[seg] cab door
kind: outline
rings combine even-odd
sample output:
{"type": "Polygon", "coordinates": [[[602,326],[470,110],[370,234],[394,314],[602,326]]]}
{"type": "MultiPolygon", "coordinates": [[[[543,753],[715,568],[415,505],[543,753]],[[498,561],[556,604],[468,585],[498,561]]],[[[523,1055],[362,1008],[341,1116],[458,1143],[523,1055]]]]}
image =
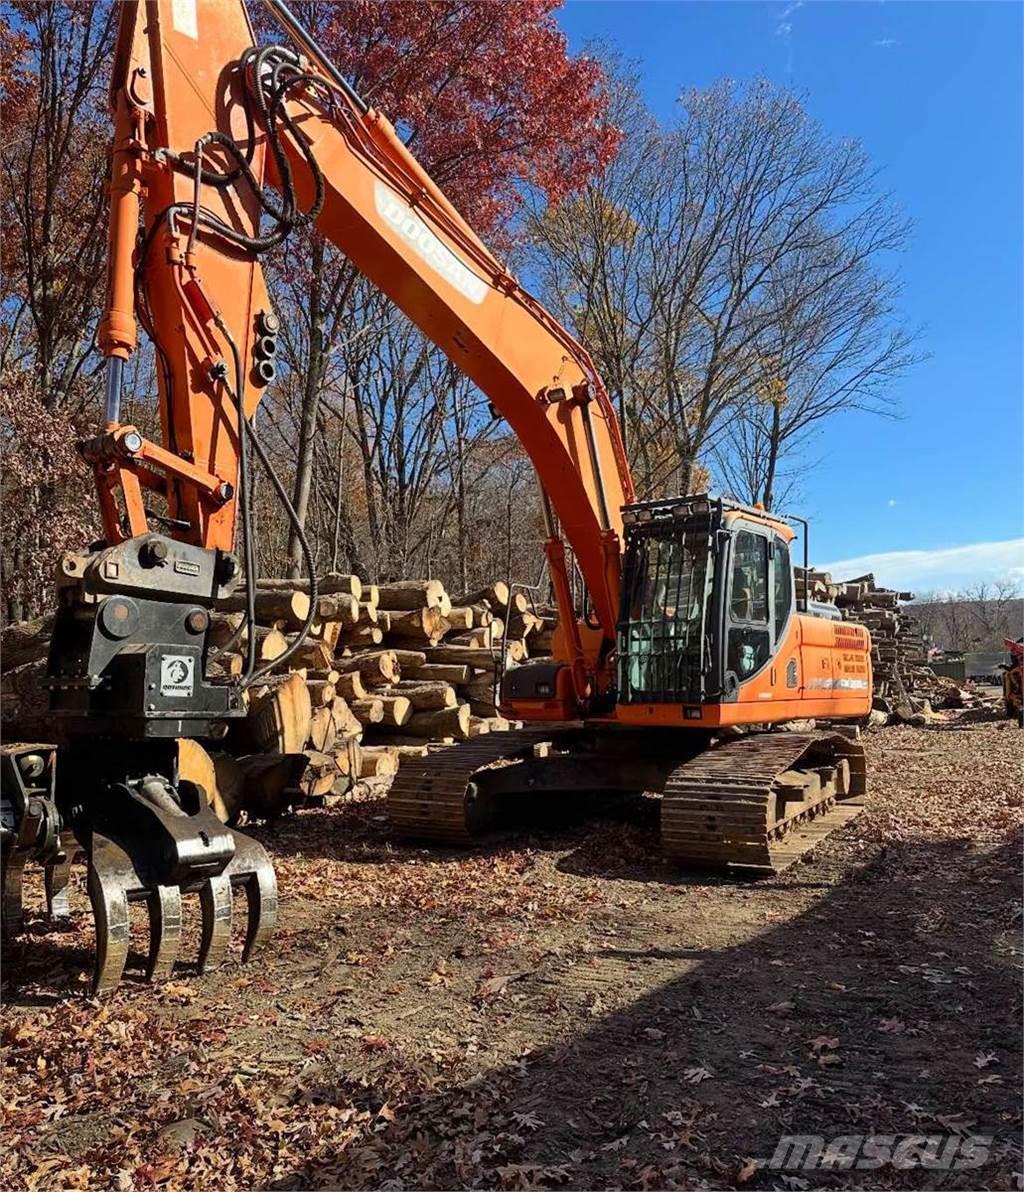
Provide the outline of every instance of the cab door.
{"type": "Polygon", "coordinates": [[[766,701],[790,691],[796,699],[799,682],[799,629],[795,619],[793,574],[789,546],[782,537],[761,526],[743,525],[735,529],[731,543],[728,597],[726,603],[726,690],[734,693],[738,687],[741,701],[766,701]]]}
{"type": "Polygon", "coordinates": [[[768,665],[772,654],[771,594],[769,537],[763,530],[741,526],[734,531],[731,542],[728,594],[726,604],[726,696],[746,685],[768,665]]]}
{"type": "Polygon", "coordinates": [[[793,571],[790,546],[780,535],[774,535],[772,541],[772,595],[773,655],[771,685],[778,698],[797,698],[800,681],[799,657],[800,643],[799,625],[795,615],[795,596],[793,571]]]}

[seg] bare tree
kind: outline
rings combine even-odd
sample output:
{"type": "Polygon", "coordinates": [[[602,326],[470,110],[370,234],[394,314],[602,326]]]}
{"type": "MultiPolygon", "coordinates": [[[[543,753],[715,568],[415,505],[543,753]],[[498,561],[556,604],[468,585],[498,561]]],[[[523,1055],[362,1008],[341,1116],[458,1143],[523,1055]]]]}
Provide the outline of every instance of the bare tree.
{"type": "Polygon", "coordinates": [[[914,602],[914,611],[924,631],[938,648],[956,651],[999,651],[1006,638],[1017,639],[1024,633],[1024,590],[1019,579],[1011,575],[989,580],[980,580],[960,591],[923,593],[914,602]]]}
{"type": "Polygon", "coordinates": [[[1022,586],[1020,580],[1011,576],[1003,576],[990,581],[979,581],[965,588],[962,597],[980,633],[985,641],[998,647],[1005,637],[1017,638],[1024,631],[1021,621],[1021,608],[1022,586]]]}
{"type": "Polygon", "coordinates": [[[842,189],[836,196],[847,215],[830,228],[815,220],[807,232],[807,247],[793,253],[765,279],[766,300],[774,316],[760,338],[756,361],[759,372],[753,400],[746,406],[743,418],[726,438],[726,446],[745,473],[745,498],[775,507],[780,463],[787,451],[798,446],[821,420],[842,410],[856,409],[881,414],[892,414],[891,384],[916,360],[912,336],[899,322],[895,307],[900,288],[896,276],[878,271],[878,263],[905,246],[909,228],[884,197],[872,197],[873,176],[860,149],[844,145],[831,165],[842,189]]]}
{"type": "Polygon", "coordinates": [[[590,346],[621,404],[639,489],[654,496],[667,485],[688,490],[696,463],[717,449],[749,497],[773,499],[781,455],[820,419],[842,408],[882,408],[887,385],[912,359],[909,335],[894,322],[895,281],[877,271],[879,259],[904,245],[908,227],[885,196],[875,194],[875,179],[863,150],[853,142],[835,140],[809,119],[798,97],[762,81],[743,89],[727,82],[682,96],[678,120],[658,129],[637,96],[635,81],[620,70],[616,103],[626,137],[619,157],[580,199],[551,212],[535,212],[531,230],[546,296],[590,346]]]}
{"type": "Polygon", "coordinates": [[[47,409],[73,402],[79,408],[94,392],[83,380],[97,373],[99,361],[92,347],[105,276],[109,119],[106,113],[105,87],[116,27],[116,4],[45,2],[15,4],[3,18],[4,47],[24,56],[26,75],[20,88],[7,81],[18,70],[5,63],[4,112],[0,165],[3,176],[4,267],[0,295],[0,366],[29,369],[47,409]]]}

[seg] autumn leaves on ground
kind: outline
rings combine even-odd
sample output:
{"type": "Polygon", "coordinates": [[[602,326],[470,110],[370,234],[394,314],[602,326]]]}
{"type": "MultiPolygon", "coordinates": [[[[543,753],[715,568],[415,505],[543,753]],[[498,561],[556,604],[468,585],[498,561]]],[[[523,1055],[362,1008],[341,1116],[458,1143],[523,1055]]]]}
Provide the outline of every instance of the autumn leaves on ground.
{"type": "Polygon", "coordinates": [[[613,820],[555,825],[460,856],[398,846],[389,841],[380,798],[299,816],[262,836],[276,860],[283,894],[280,930],[262,960],[197,979],[185,964],[162,989],[130,982],[102,1004],[84,998],[90,928],[80,892],[72,931],[49,934],[37,918],[28,939],[5,952],[2,1185],[6,1188],[340,1188],[571,1187],[682,1188],[935,1187],[936,1172],[885,1167],[869,1172],[779,1173],[759,1167],[783,1134],[986,1134],[994,1137],[984,1168],[940,1174],[943,1188],[1012,1188],[1019,1162],[1019,903],[1020,736],[1013,726],[977,709],[924,728],[889,728],[868,736],[872,796],[864,815],[776,880],[740,884],[674,871],[656,855],[656,804],[652,799],[613,820]]]}

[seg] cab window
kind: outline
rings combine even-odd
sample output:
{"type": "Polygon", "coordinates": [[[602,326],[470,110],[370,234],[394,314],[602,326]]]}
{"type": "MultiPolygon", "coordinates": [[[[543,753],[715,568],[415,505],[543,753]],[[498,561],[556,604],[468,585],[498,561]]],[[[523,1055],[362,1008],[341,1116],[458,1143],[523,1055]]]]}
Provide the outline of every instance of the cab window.
{"type": "Polygon", "coordinates": [[[733,620],[768,623],[768,562],[767,541],[764,537],[741,530],[737,535],[734,543],[731,598],[733,620]]]}
{"type": "Polygon", "coordinates": [[[734,538],[730,582],[730,610],[732,624],[728,633],[727,666],[741,682],[759,670],[769,659],[771,652],[771,632],[769,626],[769,576],[768,541],[764,536],[746,531],[739,531],[734,538]]]}
{"type": "Polygon", "coordinates": [[[776,643],[780,641],[792,608],[793,593],[792,570],[788,544],[776,537],[774,544],[773,573],[773,592],[774,606],[773,610],[774,632],[776,643]]]}

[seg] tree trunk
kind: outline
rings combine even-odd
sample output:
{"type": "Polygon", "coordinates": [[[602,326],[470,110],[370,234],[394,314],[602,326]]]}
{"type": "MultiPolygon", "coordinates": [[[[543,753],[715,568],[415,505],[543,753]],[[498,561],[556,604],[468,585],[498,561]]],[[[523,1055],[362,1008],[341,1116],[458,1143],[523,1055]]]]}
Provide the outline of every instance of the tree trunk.
{"type": "MultiPolygon", "coordinates": [[[[297,590],[287,591],[262,591],[258,590],[255,595],[255,610],[257,621],[267,623],[279,620],[286,621],[289,627],[299,628],[304,622],[309,613],[310,603],[308,594],[297,590]]],[[[217,602],[218,611],[233,613],[246,611],[246,597],[244,592],[237,592],[217,602]]]]}
{"type": "Polygon", "coordinates": [[[367,694],[361,674],[357,669],[346,674],[341,674],[335,682],[336,693],[348,701],[367,698],[367,694]]]}
{"type": "Polygon", "coordinates": [[[494,672],[496,665],[495,660],[488,651],[470,646],[448,645],[436,645],[426,652],[427,666],[435,662],[445,664],[466,665],[494,672]]]}
{"type": "MultiPolygon", "coordinates": [[[[364,594],[364,585],[357,575],[332,572],[324,576],[318,577],[317,584],[318,595],[344,594],[353,596],[360,601],[364,594]]],[[[307,577],[300,578],[270,579],[259,579],[257,587],[261,591],[309,592],[310,583],[307,577]]]]}
{"type": "Polygon", "coordinates": [[[450,736],[463,740],[469,735],[470,709],[466,703],[456,707],[433,711],[418,712],[412,715],[403,727],[403,732],[411,736],[428,738],[450,736]]]}
{"type": "Polygon", "coordinates": [[[458,702],[454,687],[446,682],[423,682],[403,681],[395,687],[385,689],[385,691],[404,697],[415,712],[435,710],[456,706],[458,702]]]}
{"type": "Polygon", "coordinates": [[[779,456],[781,448],[781,406],[777,403],[773,403],[772,428],[769,444],[769,450],[762,499],[765,509],[771,511],[773,507],[774,495],[774,487],[779,456]]]}
{"type": "Polygon", "coordinates": [[[360,621],[360,604],[354,595],[337,594],[320,596],[317,600],[317,618],[322,621],[336,621],[346,626],[354,626],[360,621]]]}
{"type": "Polygon", "coordinates": [[[293,674],[254,701],[249,711],[248,724],[251,737],[258,748],[267,753],[300,753],[305,747],[310,735],[312,709],[309,692],[305,682],[299,675],[293,674]]]}
{"type": "Polygon", "coordinates": [[[439,682],[460,684],[469,681],[472,672],[470,666],[453,664],[428,664],[421,666],[402,667],[402,673],[403,681],[419,683],[424,682],[428,683],[439,682]]]}
{"type": "MultiPolygon", "coordinates": [[[[500,615],[507,606],[509,599],[509,587],[506,582],[499,580],[486,587],[464,594],[453,602],[460,606],[480,604],[486,600],[492,611],[500,615]]],[[[525,597],[523,597],[524,609],[526,606],[525,597]]]]}
{"type": "Polygon", "coordinates": [[[383,650],[363,653],[351,658],[341,658],[335,661],[335,667],[342,675],[358,670],[364,682],[371,685],[396,682],[399,676],[399,665],[394,651],[383,650]]]}
{"type": "Polygon", "coordinates": [[[365,700],[354,700],[349,703],[350,710],[363,725],[374,724],[380,724],[384,719],[384,704],[380,698],[372,697],[365,700]]]}
{"type": "Polygon", "coordinates": [[[451,602],[446,593],[443,584],[437,580],[408,580],[378,585],[379,606],[385,610],[409,611],[424,608],[437,608],[446,614],[451,607],[451,602]]]}
{"type": "Polygon", "coordinates": [[[397,750],[387,746],[368,746],[361,749],[359,777],[363,778],[387,776],[395,773],[398,769],[399,761],[397,750]]]}
{"type": "Polygon", "coordinates": [[[431,644],[440,641],[450,627],[448,622],[435,607],[417,609],[404,613],[394,612],[389,614],[387,632],[393,636],[416,641],[424,641],[431,644]]]}

